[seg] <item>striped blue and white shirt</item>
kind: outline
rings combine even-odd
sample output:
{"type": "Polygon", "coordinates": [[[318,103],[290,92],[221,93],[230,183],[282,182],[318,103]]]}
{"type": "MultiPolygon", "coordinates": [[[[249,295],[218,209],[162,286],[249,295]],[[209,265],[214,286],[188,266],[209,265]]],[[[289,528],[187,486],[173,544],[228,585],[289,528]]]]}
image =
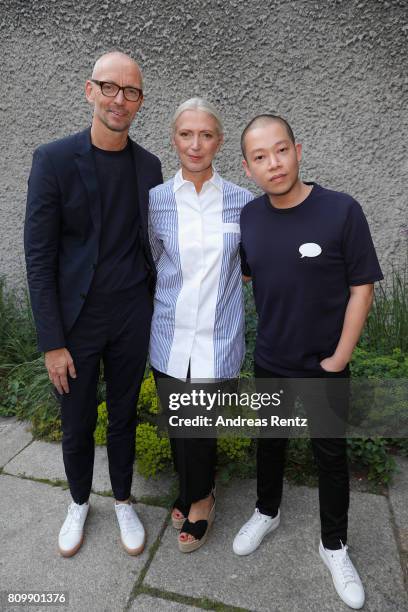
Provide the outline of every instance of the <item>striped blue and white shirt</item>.
{"type": "Polygon", "coordinates": [[[181,169],[175,177],[151,190],[149,204],[149,232],[152,251],[157,269],[157,282],[155,294],[150,346],[150,363],[158,370],[175,378],[186,380],[189,364],[191,379],[224,379],[238,376],[245,352],[244,331],[244,308],[239,250],[240,238],[239,218],[242,208],[254,197],[250,192],[222,179],[215,170],[210,180],[206,181],[198,195],[193,183],[183,179],[181,169]]]}

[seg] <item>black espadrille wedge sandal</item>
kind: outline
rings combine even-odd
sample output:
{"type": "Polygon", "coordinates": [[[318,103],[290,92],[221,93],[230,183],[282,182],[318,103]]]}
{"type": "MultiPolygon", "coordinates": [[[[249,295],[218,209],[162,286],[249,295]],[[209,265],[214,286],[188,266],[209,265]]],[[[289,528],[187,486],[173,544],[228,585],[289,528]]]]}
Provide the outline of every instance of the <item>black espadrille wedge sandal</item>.
{"type": "Polygon", "coordinates": [[[179,550],[184,553],[193,552],[202,546],[205,542],[208,536],[209,531],[215,519],[215,498],[213,493],[214,502],[212,506],[207,520],[199,520],[195,522],[190,522],[187,517],[181,528],[181,532],[192,535],[195,539],[191,541],[188,540],[184,542],[178,539],[179,550]]]}

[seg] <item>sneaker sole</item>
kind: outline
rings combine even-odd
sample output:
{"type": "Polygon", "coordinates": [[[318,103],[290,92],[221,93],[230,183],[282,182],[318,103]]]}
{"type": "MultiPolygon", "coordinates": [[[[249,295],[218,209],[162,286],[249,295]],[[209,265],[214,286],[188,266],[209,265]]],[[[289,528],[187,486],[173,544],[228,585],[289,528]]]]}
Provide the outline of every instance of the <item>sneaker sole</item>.
{"type": "Polygon", "coordinates": [[[128,548],[124,543],[122,539],[121,541],[122,545],[125,551],[131,556],[137,556],[141,554],[144,550],[145,546],[145,540],[143,543],[140,547],[133,549],[128,548]]]}
{"type": "Polygon", "coordinates": [[[74,548],[67,550],[61,549],[58,545],[58,550],[61,556],[65,558],[68,558],[74,556],[82,546],[84,539],[84,534],[83,534],[80,541],[74,548]]]}
{"type": "Polygon", "coordinates": [[[246,556],[251,554],[257,550],[266,536],[267,535],[278,528],[280,524],[280,515],[279,518],[276,523],[277,524],[271,524],[271,525],[262,537],[258,544],[252,549],[250,551],[246,552],[237,552],[233,549],[234,554],[238,555],[239,556],[246,556]]]}

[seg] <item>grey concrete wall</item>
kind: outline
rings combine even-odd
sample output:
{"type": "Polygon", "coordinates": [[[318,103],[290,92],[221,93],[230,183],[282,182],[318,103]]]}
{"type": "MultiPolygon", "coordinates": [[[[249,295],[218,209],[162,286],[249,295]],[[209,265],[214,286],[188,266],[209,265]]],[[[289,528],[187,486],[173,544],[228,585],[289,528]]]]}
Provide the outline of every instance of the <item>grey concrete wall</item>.
{"type": "Polygon", "coordinates": [[[216,166],[226,178],[249,187],[241,169],[239,137],[244,124],[257,112],[276,111],[288,119],[304,149],[302,177],[354,195],[361,203],[369,220],[384,269],[402,257],[406,243],[408,168],[407,144],[408,128],[407,101],[408,82],[407,23],[407,1],[353,0],[308,0],[200,1],[118,0],[114,2],[90,0],[22,1],[3,0],[0,4],[1,79],[0,84],[0,274],[5,274],[11,284],[20,285],[24,282],[22,231],[27,180],[32,152],[37,145],[79,130],[89,124],[91,116],[83,95],[83,85],[98,54],[116,47],[137,57],[144,69],[146,102],[132,130],[132,137],[161,157],[166,178],[176,171],[177,163],[169,142],[169,120],[176,105],[195,94],[205,96],[218,106],[226,119],[226,142],[216,166]]]}

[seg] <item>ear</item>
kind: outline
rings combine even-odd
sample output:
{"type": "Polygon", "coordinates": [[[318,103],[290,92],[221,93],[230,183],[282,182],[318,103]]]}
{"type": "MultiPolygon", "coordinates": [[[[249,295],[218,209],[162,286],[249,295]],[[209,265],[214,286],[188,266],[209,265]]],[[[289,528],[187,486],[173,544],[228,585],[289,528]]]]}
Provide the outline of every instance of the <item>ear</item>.
{"type": "Polygon", "coordinates": [[[143,104],[144,100],[144,98],[143,93],[142,95],[139,101],[138,100],[138,105],[137,112],[138,112],[143,104]]]}
{"type": "Polygon", "coordinates": [[[216,152],[216,155],[219,152],[224,142],[224,136],[223,134],[219,134],[218,140],[218,144],[216,152]]]}
{"type": "Polygon", "coordinates": [[[248,178],[252,178],[252,176],[247,162],[244,158],[242,161],[242,165],[246,174],[246,175],[248,178]]]}
{"type": "Polygon", "coordinates": [[[297,143],[295,144],[296,154],[298,162],[300,162],[302,157],[302,145],[299,143],[297,143]]]}
{"type": "Polygon", "coordinates": [[[94,97],[95,95],[93,83],[89,80],[87,80],[85,84],[85,95],[88,102],[92,107],[94,104],[94,97]]]}

